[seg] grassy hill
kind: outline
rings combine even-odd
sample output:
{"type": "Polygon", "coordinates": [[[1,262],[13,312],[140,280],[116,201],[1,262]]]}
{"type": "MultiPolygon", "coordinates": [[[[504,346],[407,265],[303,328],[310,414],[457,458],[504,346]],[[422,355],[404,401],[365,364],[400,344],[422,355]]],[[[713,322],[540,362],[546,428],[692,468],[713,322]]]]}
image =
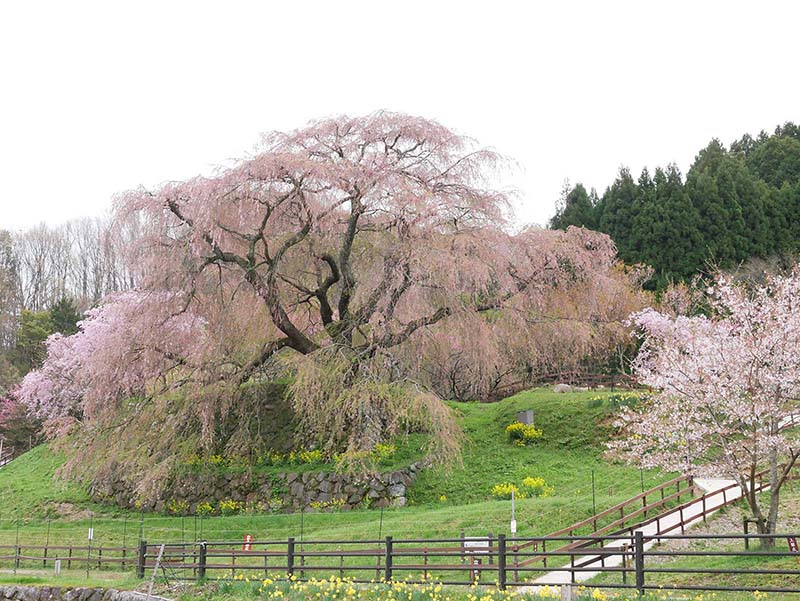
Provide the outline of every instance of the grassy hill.
{"type": "Polygon", "coordinates": [[[594,393],[556,394],[546,388],[524,392],[496,404],[451,403],[459,415],[465,432],[463,464],[449,469],[439,468],[424,472],[410,490],[407,508],[327,513],[248,515],[206,518],[141,515],[91,503],[86,492],[75,485],[54,480],[53,475],[64,458],[45,446],[34,449],[0,471],[0,542],[16,539],[18,526],[28,541],[58,538],[59,542],[84,541],[90,520],[95,530],[96,544],[132,543],[141,535],[150,540],[239,539],[248,532],[263,540],[302,535],[305,539],[366,538],[390,534],[396,537],[456,536],[463,530],[469,535],[507,532],[510,515],[510,501],[493,499],[490,492],[493,485],[507,482],[519,485],[525,476],[542,477],[555,491],[550,497],[521,499],[516,506],[520,535],[541,535],[591,515],[594,506],[598,512],[670,477],[604,461],[603,442],[608,438],[616,404],[597,401],[594,393]],[[504,429],[522,409],[533,409],[543,435],[533,446],[519,447],[510,443],[504,429]]]}

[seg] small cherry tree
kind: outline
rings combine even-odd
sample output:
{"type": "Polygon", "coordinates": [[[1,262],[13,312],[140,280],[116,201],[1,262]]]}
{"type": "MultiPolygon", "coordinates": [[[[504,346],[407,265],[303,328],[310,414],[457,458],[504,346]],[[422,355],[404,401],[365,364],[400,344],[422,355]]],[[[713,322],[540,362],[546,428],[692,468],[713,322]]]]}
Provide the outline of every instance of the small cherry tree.
{"type": "Polygon", "coordinates": [[[673,317],[648,309],[635,314],[632,319],[641,329],[643,344],[633,367],[641,383],[655,388],[659,393],[642,407],[624,412],[619,423],[630,435],[610,446],[640,465],[697,475],[723,476],[734,479],[740,486],[762,533],[775,533],[778,516],[780,492],[800,454],[800,444],[785,433],[799,409],[800,386],[800,270],[788,277],[774,277],[761,287],[751,288],[721,276],[707,292],[711,316],[673,317]],[[770,487],[765,502],[758,492],[759,477],[770,487]]]}

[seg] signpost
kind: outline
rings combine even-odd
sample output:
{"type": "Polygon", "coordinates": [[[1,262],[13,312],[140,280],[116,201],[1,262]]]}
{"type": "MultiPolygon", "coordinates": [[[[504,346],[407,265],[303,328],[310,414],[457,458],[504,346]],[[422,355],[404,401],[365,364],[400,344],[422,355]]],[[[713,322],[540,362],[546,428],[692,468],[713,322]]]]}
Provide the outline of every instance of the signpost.
{"type": "Polygon", "coordinates": [[[87,580],[89,577],[91,556],[92,542],[94,539],[93,518],[90,522],[90,526],[88,530],[88,540],[87,553],[86,570],[86,574],[87,580]]]}
{"type": "MultiPolygon", "coordinates": [[[[479,555],[490,554],[490,542],[488,538],[484,537],[465,537],[463,541],[464,553],[470,555],[469,562],[471,566],[479,566],[483,564],[482,559],[479,555]]],[[[475,568],[470,571],[471,582],[476,583],[480,577],[480,568],[475,568]]]]}
{"type": "Polygon", "coordinates": [[[512,488],[511,495],[511,513],[510,530],[512,537],[516,535],[517,529],[517,523],[515,517],[515,493],[512,488]]]}

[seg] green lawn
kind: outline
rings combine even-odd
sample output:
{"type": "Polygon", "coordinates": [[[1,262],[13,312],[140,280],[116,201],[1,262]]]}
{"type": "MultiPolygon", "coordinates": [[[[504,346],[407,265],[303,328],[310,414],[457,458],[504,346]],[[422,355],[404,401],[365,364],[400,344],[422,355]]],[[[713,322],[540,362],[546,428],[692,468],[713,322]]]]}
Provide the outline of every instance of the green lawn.
{"type": "Polygon", "coordinates": [[[21,538],[30,544],[56,540],[67,543],[84,543],[90,522],[95,532],[95,544],[132,544],[142,535],[149,541],[192,541],[199,538],[238,540],[245,534],[252,534],[258,539],[283,539],[290,536],[307,539],[373,538],[390,534],[396,538],[457,537],[463,530],[468,536],[509,531],[511,501],[494,500],[489,493],[493,485],[504,482],[520,483],[525,476],[542,476],[556,491],[551,497],[522,499],[517,504],[518,535],[542,535],[590,516],[594,506],[598,511],[613,505],[670,477],[663,474],[647,472],[605,461],[602,456],[614,411],[612,406],[591,401],[594,393],[556,394],[544,388],[521,393],[495,404],[450,403],[459,415],[466,433],[462,465],[425,471],[410,490],[408,507],[399,509],[322,513],[229,516],[205,518],[143,515],[89,502],[87,493],[75,485],[54,480],[53,474],[64,458],[43,446],[29,452],[0,471],[0,542],[16,541],[18,526],[21,538]],[[508,441],[504,428],[515,419],[516,411],[533,408],[543,435],[532,447],[517,447],[508,441]],[[593,504],[592,474],[596,482],[593,504]]]}

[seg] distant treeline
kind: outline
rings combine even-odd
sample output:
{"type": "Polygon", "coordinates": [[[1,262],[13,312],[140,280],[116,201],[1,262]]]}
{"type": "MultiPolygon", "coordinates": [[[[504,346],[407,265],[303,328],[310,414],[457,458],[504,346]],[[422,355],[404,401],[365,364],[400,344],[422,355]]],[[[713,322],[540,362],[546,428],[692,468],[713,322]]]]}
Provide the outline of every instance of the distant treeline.
{"type": "Polygon", "coordinates": [[[770,135],[763,131],[755,138],[747,134],[731,144],[728,150],[716,138],[698,153],[685,178],[674,165],[656,169],[652,175],[646,168],[636,180],[626,168],[621,169],[616,179],[599,198],[594,190],[588,193],[581,183],[565,189],[550,227],[562,230],[570,225],[582,226],[609,234],[617,245],[620,258],[627,263],[646,263],[656,270],[651,285],[658,289],[669,281],[687,279],[712,267],[728,269],[754,257],[763,258],[792,255],[800,251],[800,126],[787,122],[770,135]]]}
{"type": "Polygon", "coordinates": [[[76,324],[85,310],[95,305],[109,292],[132,288],[136,282],[136,274],[122,257],[124,249],[137,240],[139,225],[136,221],[112,224],[108,218],[74,220],[57,226],[40,225],[24,231],[12,232],[0,228],[0,399],[29,371],[38,367],[45,356],[44,340],[52,333],[72,334],[77,330],[76,324]]]}

